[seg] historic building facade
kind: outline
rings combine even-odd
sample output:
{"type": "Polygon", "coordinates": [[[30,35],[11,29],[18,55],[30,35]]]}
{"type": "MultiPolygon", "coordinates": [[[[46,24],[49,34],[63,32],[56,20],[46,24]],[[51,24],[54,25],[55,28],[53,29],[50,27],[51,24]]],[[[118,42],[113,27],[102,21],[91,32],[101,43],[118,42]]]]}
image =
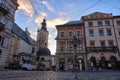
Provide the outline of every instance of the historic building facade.
{"type": "Polygon", "coordinates": [[[18,5],[17,0],[0,0],[0,5],[1,3],[0,8],[0,68],[4,68],[5,64],[9,61],[6,59],[8,59],[10,52],[9,54],[9,50],[11,50],[11,45],[10,47],[11,44],[12,36],[11,32],[12,26],[14,22],[14,18],[15,12],[17,9],[18,5]]]}
{"type": "Polygon", "coordinates": [[[120,43],[119,38],[119,30],[120,18],[113,16],[112,15],[112,14],[103,13],[99,12],[95,12],[93,13],[82,17],[82,21],[84,22],[85,36],[86,40],[87,56],[88,63],[90,68],[99,66],[102,67],[104,69],[118,69],[120,65],[119,66],[120,55],[119,57],[119,52],[118,50],[120,49],[119,47],[120,43]]]}
{"type": "Polygon", "coordinates": [[[56,25],[57,32],[56,43],[57,44],[56,49],[56,68],[59,70],[71,70],[72,66],[73,68],[73,64],[75,61],[75,53],[76,55],[76,60],[79,65],[80,63],[79,67],[80,66],[82,67],[79,69],[83,70],[81,69],[85,68],[85,47],[84,42],[85,44],[84,39],[84,30],[82,22],[79,20],[77,21],[71,21],[65,24],[61,25],[56,25]],[[73,41],[73,36],[76,36],[77,40],[77,48],[75,49],[74,50],[73,41]]]}

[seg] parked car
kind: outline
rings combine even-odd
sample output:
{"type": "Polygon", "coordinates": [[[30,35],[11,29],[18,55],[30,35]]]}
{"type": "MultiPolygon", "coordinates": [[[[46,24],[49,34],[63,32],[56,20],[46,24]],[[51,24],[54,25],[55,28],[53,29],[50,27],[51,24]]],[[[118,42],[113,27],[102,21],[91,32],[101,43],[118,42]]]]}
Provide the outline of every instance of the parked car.
{"type": "Polygon", "coordinates": [[[27,63],[25,63],[21,65],[22,69],[29,70],[36,70],[36,67],[38,66],[27,63]]]}

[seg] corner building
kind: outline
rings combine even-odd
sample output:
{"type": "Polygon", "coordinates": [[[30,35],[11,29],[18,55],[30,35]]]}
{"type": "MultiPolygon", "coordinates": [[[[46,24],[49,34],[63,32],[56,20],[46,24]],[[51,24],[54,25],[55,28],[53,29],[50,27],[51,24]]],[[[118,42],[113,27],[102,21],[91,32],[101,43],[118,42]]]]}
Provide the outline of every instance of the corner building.
{"type": "Polygon", "coordinates": [[[100,66],[103,68],[101,69],[119,69],[120,63],[119,65],[120,61],[119,63],[120,58],[119,53],[120,55],[119,50],[119,45],[120,41],[118,37],[119,37],[120,30],[119,28],[120,22],[120,18],[117,16],[112,16],[112,14],[98,12],[94,12],[94,13],[84,16],[81,18],[84,23],[85,33],[86,42],[87,54],[88,58],[87,56],[89,68],[100,66]]]}
{"type": "Polygon", "coordinates": [[[56,25],[57,33],[56,42],[57,46],[56,51],[56,68],[59,70],[70,70],[72,65],[73,65],[75,58],[75,52],[72,41],[73,41],[73,36],[77,36],[76,37],[78,41],[77,44],[76,55],[76,59],[79,65],[83,67],[80,69],[84,69],[85,63],[85,59],[84,61],[85,55],[85,51],[84,38],[84,34],[83,23],[79,20],[77,21],[71,21],[65,24],[61,25],[56,25]]]}
{"type": "Polygon", "coordinates": [[[11,32],[12,27],[14,23],[14,19],[15,11],[16,11],[18,6],[19,6],[17,2],[17,0],[0,0],[0,5],[1,3],[0,8],[0,68],[4,68],[5,66],[8,62],[8,59],[10,54],[9,50],[10,51],[12,48],[13,50],[11,42],[12,40],[12,36],[13,36],[11,32]]]}

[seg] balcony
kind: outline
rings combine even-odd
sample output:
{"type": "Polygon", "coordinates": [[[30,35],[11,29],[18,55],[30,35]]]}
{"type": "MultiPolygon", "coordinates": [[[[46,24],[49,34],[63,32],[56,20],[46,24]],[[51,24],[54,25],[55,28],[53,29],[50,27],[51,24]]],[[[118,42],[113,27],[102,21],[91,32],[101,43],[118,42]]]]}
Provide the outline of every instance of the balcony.
{"type": "Polygon", "coordinates": [[[7,5],[8,5],[5,1],[1,0],[3,1],[0,1],[0,11],[1,11],[5,14],[11,13],[10,12],[10,11],[7,5]]]}
{"type": "Polygon", "coordinates": [[[116,53],[118,49],[117,46],[106,46],[104,47],[87,47],[87,52],[115,52],[116,53]]]}

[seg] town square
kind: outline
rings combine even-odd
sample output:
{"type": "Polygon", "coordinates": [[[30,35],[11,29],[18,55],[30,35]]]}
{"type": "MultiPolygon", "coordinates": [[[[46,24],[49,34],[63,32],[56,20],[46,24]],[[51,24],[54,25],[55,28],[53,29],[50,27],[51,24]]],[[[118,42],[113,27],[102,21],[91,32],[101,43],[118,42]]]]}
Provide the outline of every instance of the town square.
{"type": "Polygon", "coordinates": [[[0,80],[120,80],[120,0],[0,0],[0,80]]]}

